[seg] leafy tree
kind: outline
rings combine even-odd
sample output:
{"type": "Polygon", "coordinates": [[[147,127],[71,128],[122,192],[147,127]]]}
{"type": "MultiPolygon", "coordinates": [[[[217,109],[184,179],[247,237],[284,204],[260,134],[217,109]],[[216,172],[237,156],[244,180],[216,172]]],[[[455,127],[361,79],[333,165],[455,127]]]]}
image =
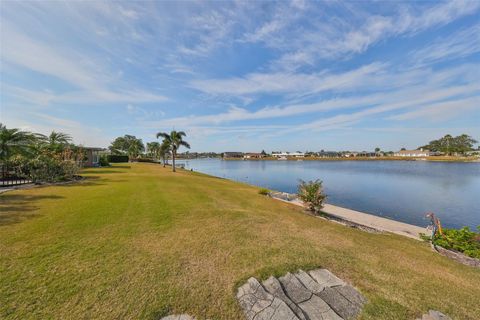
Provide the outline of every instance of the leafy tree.
{"type": "Polygon", "coordinates": [[[9,129],[4,125],[0,123],[0,159],[2,162],[10,159],[14,155],[31,155],[33,149],[32,147],[35,140],[35,136],[31,133],[14,128],[13,129],[9,129]]]}
{"type": "Polygon", "coordinates": [[[455,153],[463,154],[468,151],[473,150],[474,145],[479,142],[470,136],[465,134],[460,135],[456,137],[448,134],[443,137],[439,139],[430,141],[428,145],[421,147],[435,152],[442,152],[448,155],[457,154],[455,153]]]}
{"type": "Polygon", "coordinates": [[[318,180],[311,181],[305,182],[307,181],[300,180],[298,187],[298,195],[301,200],[308,205],[309,209],[316,214],[320,214],[323,207],[323,203],[327,197],[324,192],[322,184],[322,181],[318,180]]]}
{"type": "Polygon", "coordinates": [[[382,150],[378,147],[375,148],[375,153],[378,153],[382,150]]]}
{"type": "Polygon", "coordinates": [[[109,147],[110,151],[114,154],[121,155],[127,155],[131,158],[135,158],[146,149],[141,139],[136,138],[135,136],[129,135],[124,135],[126,136],[116,138],[109,147]]]}
{"type": "Polygon", "coordinates": [[[186,148],[190,148],[190,147],[189,143],[183,140],[183,136],[184,138],[186,136],[185,132],[181,131],[177,131],[173,130],[170,134],[163,132],[159,132],[156,136],[157,138],[162,137],[168,144],[172,153],[173,171],[174,172],[176,171],[175,164],[175,159],[177,154],[177,150],[182,146],[185,146],[186,148]]]}

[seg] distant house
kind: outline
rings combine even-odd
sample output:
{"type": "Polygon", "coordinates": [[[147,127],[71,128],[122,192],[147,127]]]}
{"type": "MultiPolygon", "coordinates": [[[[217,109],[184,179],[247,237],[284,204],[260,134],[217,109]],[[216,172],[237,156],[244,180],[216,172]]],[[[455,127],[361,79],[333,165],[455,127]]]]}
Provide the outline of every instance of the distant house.
{"type": "Polygon", "coordinates": [[[317,155],[322,158],[334,158],[342,156],[340,152],[332,151],[319,151],[317,155]]]}
{"type": "Polygon", "coordinates": [[[245,153],[243,157],[245,158],[243,159],[259,159],[264,157],[265,156],[261,153],[245,153]]]}
{"type": "Polygon", "coordinates": [[[401,157],[427,157],[431,155],[431,152],[428,150],[421,149],[417,150],[402,150],[395,153],[394,152],[394,156],[401,157]]]}
{"type": "Polygon", "coordinates": [[[344,157],[348,157],[346,158],[353,157],[357,157],[359,153],[357,152],[343,152],[342,155],[344,157]]]}
{"type": "Polygon", "coordinates": [[[364,152],[359,152],[358,155],[360,157],[375,157],[379,155],[379,154],[375,152],[371,152],[363,151],[364,152]]]}
{"type": "Polygon", "coordinates": [[[225,152],[223,153],[222,154],[222,158],[243,158],[244,154],[245,153],[239,152],[225,152]]]}
{"type": "Polygon", "coordinates": [[[272,152],[272,156],[275,157],[279,158],[294,157],[298,158],[303,157],[305,157],[305,153],[299,151],[295,152],[288,152],[274,151],[276,152],[272,152]]]}
{"type": "Polygon", "coordinates": [[[85,154],[85,157],[83,162],[83,166],[88,167],[98,166],[99,164],[99,160],[101,155],[106,154],[108,153],[107,149],[102,148],[90,147],[82,147],[83,150],[85,154]]]}

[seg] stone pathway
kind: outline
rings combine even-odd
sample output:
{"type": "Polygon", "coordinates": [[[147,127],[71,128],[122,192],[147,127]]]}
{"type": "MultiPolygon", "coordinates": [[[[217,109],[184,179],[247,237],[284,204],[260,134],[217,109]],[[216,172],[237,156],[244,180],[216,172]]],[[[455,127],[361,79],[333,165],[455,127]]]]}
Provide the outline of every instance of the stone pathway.
{"type": "Polygon", "coordinates": [[[332,320],[355,319],[361,311],[366,299],[354,288],[344,282],[326,269],[318,269],[307,272],[301,270],[293,274],[289,273],[279,278],[271,277],[261,283],[256,279],[252,277],[242,286],[238,289],[237,298],[247,320],[332,320]]]}

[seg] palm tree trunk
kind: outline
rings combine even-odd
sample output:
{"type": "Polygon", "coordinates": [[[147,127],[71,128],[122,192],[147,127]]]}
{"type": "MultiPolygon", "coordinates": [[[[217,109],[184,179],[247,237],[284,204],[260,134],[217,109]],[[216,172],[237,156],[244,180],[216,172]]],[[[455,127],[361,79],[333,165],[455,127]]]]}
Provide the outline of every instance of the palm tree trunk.
{"type": "Polygon", "coordinates": [[[173,163],[172,169],[173,167],[173,172],[176,172],[175,163],[176,152],[177,151],[173,150],[172,155],[172,165],[173,163]]]}

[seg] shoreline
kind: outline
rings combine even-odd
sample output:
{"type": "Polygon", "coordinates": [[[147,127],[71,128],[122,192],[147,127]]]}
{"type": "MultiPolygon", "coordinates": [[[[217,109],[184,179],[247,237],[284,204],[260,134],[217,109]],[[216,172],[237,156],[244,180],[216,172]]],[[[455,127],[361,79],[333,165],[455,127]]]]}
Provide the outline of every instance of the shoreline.
{"type": "MultiPolygon", "coordinates": [[[[480,158],[472,157],[462,157],[458,158],[454,157],[418,157],[414,158],[406,157],[370,157],[372,158],[364,157],[343,157],[325,158],[315,157],[293,158],[289,158],[280,160],[274,157],[267,157],[263,158],[217,158],[221,160],[232,161],[410,161],[414,162],[418,161],[425,162],[440,162],[463,163],[480,163],[480,158]]],[[[184,160],[195,160],[193,159],[181,159],[184,160]]],[[[195,159],[201,159],[200,157],[195,159]]]]}
{"type": "MultiPolygon", "coordinates": [[[[404,236],[418,240],[422,240],[419,236],[420,233],[428,234],[428,229],[425,227],[421,227],[391,219],[381,217],[371,214],[358,211],[337,206],[329,204],[324,204],[322,211],[327,215],[340,222],[352,223],[354,225],[371,229],[382,232],[388,232],[404,236]]],[[[305,207],[299,199],[287,200],[272,195],[271,198],[298,206],[305,207]]]]}

